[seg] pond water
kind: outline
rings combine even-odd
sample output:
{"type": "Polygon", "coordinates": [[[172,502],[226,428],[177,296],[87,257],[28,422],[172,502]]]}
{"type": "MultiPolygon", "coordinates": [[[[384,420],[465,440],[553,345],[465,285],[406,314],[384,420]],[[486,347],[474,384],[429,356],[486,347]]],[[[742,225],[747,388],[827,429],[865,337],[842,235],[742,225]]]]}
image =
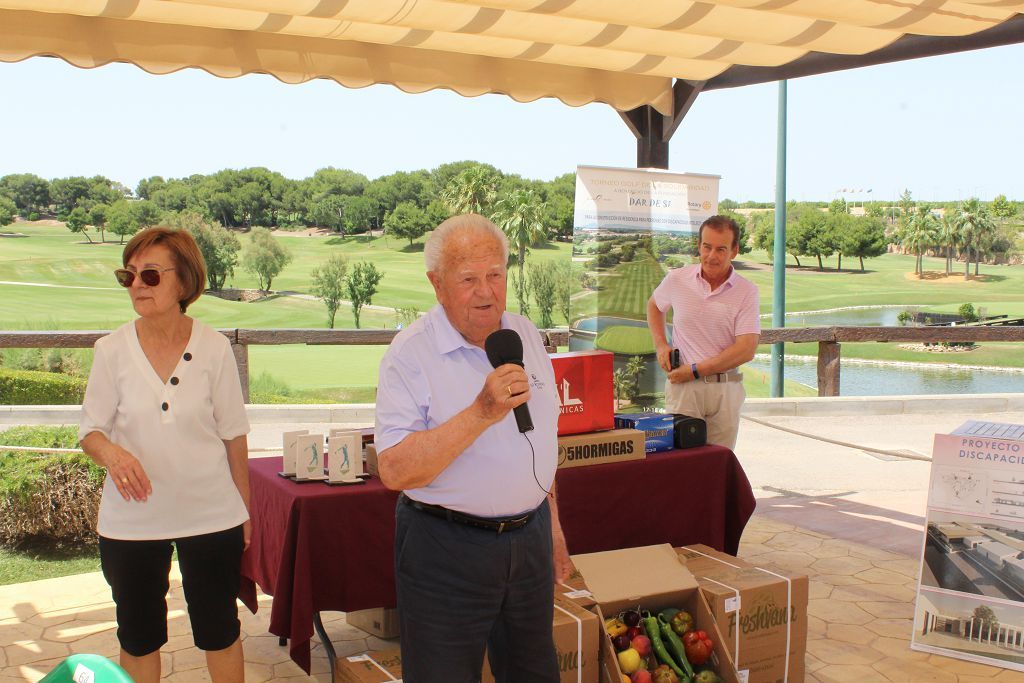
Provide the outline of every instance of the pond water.
{"type": "MultiPolygon", "coordinates": [[[[856,363],[844,360],[841,370],[840,393],[844,396],[890,395],[974,394],[1016,392],[1024,392],[1024,373],[1007,371],[856,363]]],[[[901,305],[814,313],[787,314],[787,326],[896,326],[898,313],[913,307],[901,305]]],[[[816,387],[817,366],[815,358],[786,356],[785,379],[816,387]]],[[[608,317],[599,317],[580,320],[575,327],[580,330],[599,332],[612,325],[646,327],[645,321],[608,317]]],[[[640,380],[641,392],[662,391],[665,377],[652,355],[646,358],[646,369],[640,380]]],[[[592,349],[592,340],[574,336],[570,340],[570,350],[592,349]]],[[[770,373],[770,362],[766,359],[754,359],[747,367],[770,373]]],[[[615,356],[615,369],[624,368],[629,357],[615,356]]]]}
{"type": "MultiPolygon", "coordinates": [[[[974,394],[1024,392],[1024,372],[936,367],[905,366],[892,364],[880,365],[845,361],[841,363],[840,396],[964,394],[974,394]]],[[[784,378],[813,387],[817,386],[817,359],[786,356],[784,378]]],[[[768,359],[757,358],[747,366],[770,374],[770,363],[768,359]]]]}

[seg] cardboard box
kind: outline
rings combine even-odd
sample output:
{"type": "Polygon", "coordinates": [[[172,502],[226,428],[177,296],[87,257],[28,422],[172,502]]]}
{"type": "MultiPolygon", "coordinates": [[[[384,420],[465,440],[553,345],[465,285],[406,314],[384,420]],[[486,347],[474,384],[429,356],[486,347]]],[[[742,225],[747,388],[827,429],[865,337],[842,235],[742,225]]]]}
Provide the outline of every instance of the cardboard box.
{"type": "Polygon", "coordinates": [[[558,435],[564,435],[614,429],[613,353],[604,351],[582,351],[550,355],[555,374],[556,392],[559,398],[560,412],[558,423],[558,435]]]}
{"type": "Polygon", "coordinates": [[[581,607],[588,609],[596,605],[596,602],[591,591],[590,592],[581,574],[578,569],[574,569],[568,578],[563,582],[558,583],[555,588],[556,597],[574,602],[581,607]]]}
{"type": "Polygon", "coordinates": [[[633,429],[619,429],[615,430],[558,437],[558,468],[566,468],[640,459],[646,458],[643,432],[633,429]]]}
{"type": "MultiPolygon", "coordinates": [[[[599,618],[595,613],[582,607],[572,600],[556,597],[554,602],[553,633],[562,683],[598,683],[598,673],[599,639],[601,631],[599,618]]],[[[337,660],[335,680],[344,683],[377,683],[381,681],[396,681],[402,678],[400,649],[376,651],[350,657],[342,657],[337,660]]],[[[485,657],[481,683],[494,683],[494,678],[485,657]]],[[[349,613],[349,624],[352,615],[380,612],[393,614],[397,624],[397,610],[367,610],[349,613]]]]}
{"type": "Polygon", "coordinates": [[[792,683],[804,680],[807,630],[808,577],[772,568],[762,568],[703,545],[693,545],[675,549],[678,557],[696,578],[739,673],[751,683],[785,681],[792,683]]]}
{"type": "Polygon", "coordinates": [[[645,435],[645,451],[648,453],[672,450],[675,448],[675,431],[674,427],[675,415],[662,413],[632,413],[628,414],[615,414],[615,428],[631,428],[643,431],[645,435]]]}
{"type": "Polygon", "coordinates": [[[387,639],[399,637],[400,631],[398,610],[394,608],[376,608],[351,612],[346,613],[347,623],[380,638],[387,639]]]}
{"type": "Polygon", "coordinates": [[[401,653],[399,648],[380,651],[370,651],[363,654],[346,657],[339,657],[336,661],[333,680],[337,683],[387,683],[401,680],[401,653]]]}
{"type": "MultiPolygon", "coordinates": [[[[600,622],[597,614],[580,606],[573,601],[556,596],[554,604],[553,631],[561,683],[598,683],[599,678],[598,661],[599,654],[600,622]]],[[[496,683],[485,657],[481,683],[496,683]]]]}
{"type": "MultiPolygon", "coordinates": [[[[727,683],[738,683],[737,674],[727,650],[720,645],[722,639],[709,607],[698,589],[696,579],[677,558],[675,550],[666,544],[578,555],[571,557],[598,603],[596,609],[603,625],[606,616],[613,616],[626,609],[641,609],[655,613],[669,607],[685,609],[693,616],[697,628],[706,631],[716,645],[711,662],[722,679],[727,683]]],[[[602,627],[601,632],[601,683],[621,683],[623,677],[613,645],[602,627]]]]}

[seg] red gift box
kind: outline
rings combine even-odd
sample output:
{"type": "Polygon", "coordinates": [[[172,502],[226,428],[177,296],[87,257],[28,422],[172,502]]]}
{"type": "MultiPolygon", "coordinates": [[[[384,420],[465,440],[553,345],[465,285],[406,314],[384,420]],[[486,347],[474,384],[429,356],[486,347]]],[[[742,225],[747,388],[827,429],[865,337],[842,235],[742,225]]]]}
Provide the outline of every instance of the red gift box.
{"type": "Polygon", "coordinates": [[[613,353],[605,351],[585,351],[551,354],[560,408],[558,424],[558,435],[564,435],[614,429],[613,353]]]}

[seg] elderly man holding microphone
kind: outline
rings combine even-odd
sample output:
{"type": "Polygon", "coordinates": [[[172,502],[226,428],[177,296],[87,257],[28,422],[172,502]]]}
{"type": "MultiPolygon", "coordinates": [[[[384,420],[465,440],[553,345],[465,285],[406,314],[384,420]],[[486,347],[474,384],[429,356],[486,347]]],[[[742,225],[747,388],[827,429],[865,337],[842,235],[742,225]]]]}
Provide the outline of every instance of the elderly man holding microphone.
{"type": "Polygon", "coordinates": [[[390,488],[403,491],[396,509],[395,564],[403,663],[403,681],[465,683],[479,681],[485,650],[497,682],[555,682],[560,680],[552,636],[553,584],[569,575],[570,564],[555,505],[554,478],[557,462],[557,422],[559,411],[552,365],[530,320],[505,311],[508,244],[504,234],[485,217],[471,214],[449,218],[434,231],[425,247],[426,272],[439,304],[397,336],[382,360],[377,394],[375,435],[381,480],[390,488]],[[521,349],[502,355],[509,338],[521,338],[521,349]]]}

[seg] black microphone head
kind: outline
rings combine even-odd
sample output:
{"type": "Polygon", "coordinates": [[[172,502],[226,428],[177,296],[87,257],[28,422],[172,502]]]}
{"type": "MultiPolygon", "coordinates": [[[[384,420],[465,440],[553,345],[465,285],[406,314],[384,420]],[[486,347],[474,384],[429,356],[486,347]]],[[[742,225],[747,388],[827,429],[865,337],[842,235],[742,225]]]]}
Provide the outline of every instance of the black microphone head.
{"type": "Polygon", "coordinates": [[[488,336],[485,341],[485,350],[488,358],[493,367],[497,368],[501,365],[510,363],[523,366],[523,347],[522,340],[517,332],[511,329],[499,329],[488,336]]]}

